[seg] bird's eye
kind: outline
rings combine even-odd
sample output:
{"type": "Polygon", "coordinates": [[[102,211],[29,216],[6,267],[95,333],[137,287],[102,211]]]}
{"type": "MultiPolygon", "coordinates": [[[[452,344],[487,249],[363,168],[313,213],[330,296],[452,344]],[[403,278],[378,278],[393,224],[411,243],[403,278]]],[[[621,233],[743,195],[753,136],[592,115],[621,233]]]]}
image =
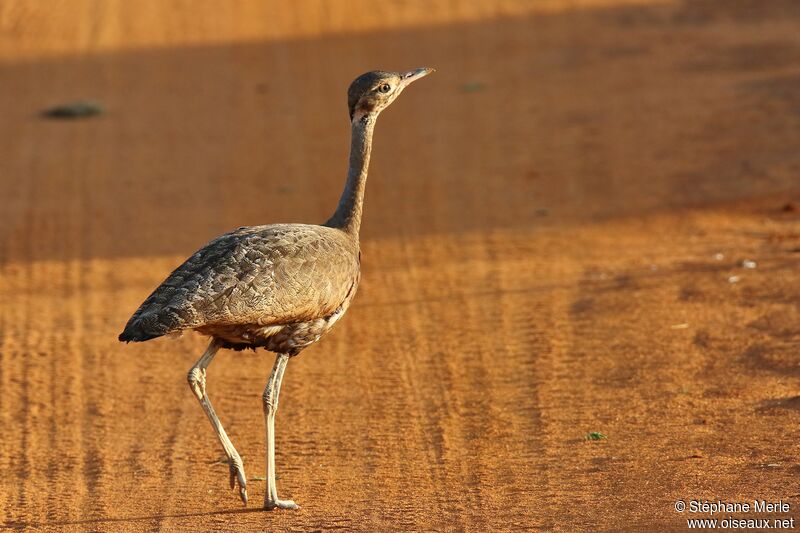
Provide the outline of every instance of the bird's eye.
{"type": "Polygon", "coordinates": [[[387,93],[389,92],[391,88],[389,84],[384,84],[379,87],[379,91],[383,93],[387,93]]]}

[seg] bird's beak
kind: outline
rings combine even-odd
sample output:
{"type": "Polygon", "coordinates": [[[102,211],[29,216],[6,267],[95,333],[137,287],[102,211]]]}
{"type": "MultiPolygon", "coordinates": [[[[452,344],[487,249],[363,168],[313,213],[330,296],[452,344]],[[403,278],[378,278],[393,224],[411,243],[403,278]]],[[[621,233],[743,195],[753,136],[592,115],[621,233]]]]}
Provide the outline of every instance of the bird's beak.
{"type": "Polygon", "coordinates": [[[435,69],[429,68],[419,68],[402,74],[401,82],[400,83],[403,88],[408,85],[435,71],[435,69]]]}

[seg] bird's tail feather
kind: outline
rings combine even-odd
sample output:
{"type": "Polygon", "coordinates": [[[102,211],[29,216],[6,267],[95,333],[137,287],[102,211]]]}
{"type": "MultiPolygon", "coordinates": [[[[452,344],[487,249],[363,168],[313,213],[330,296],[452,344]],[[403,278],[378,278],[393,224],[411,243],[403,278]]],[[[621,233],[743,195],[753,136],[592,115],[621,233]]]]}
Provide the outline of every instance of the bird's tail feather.
{"type": "Polygon", "coordinates": [[[179,331],[180,327],[175,316],[171,314],[146,313],[144,314],[136,314],[126,325],[123,332],[118,337],[120,342],[141,342],[153,339],[161,336],[179,331]]]}

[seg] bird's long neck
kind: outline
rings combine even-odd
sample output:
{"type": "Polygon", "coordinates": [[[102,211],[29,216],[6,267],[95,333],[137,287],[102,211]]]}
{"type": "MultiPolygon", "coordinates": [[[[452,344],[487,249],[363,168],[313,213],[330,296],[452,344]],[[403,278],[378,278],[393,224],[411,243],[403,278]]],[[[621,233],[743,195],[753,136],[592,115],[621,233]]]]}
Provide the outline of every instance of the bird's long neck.
{"type": "Polygon", "coordinates": [[[345,230],[350,235],[357,236],[360,228],[362,209],[372,142],[373,133],[376,116],[367,114],[353,120],[352,125],[348,177],[336,211],[325,225],[345,230]]]}

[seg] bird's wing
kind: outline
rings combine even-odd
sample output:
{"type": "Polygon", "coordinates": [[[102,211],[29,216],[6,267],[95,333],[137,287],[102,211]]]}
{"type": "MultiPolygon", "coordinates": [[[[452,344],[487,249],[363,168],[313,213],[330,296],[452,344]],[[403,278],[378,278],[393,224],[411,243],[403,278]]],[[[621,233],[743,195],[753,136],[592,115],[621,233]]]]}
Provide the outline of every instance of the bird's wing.
{"type": "Polygon", "coordinates": [[[185,261],[146,299],[127,324],[119,340],[145,340],[176,331],[210,325],[261,324],[265,325],[298,322],[330,315],[341,305],[358,277],[358,245],[339,230],[321,226],[287,224],[242,228],[218,237],[185,261]]]}

